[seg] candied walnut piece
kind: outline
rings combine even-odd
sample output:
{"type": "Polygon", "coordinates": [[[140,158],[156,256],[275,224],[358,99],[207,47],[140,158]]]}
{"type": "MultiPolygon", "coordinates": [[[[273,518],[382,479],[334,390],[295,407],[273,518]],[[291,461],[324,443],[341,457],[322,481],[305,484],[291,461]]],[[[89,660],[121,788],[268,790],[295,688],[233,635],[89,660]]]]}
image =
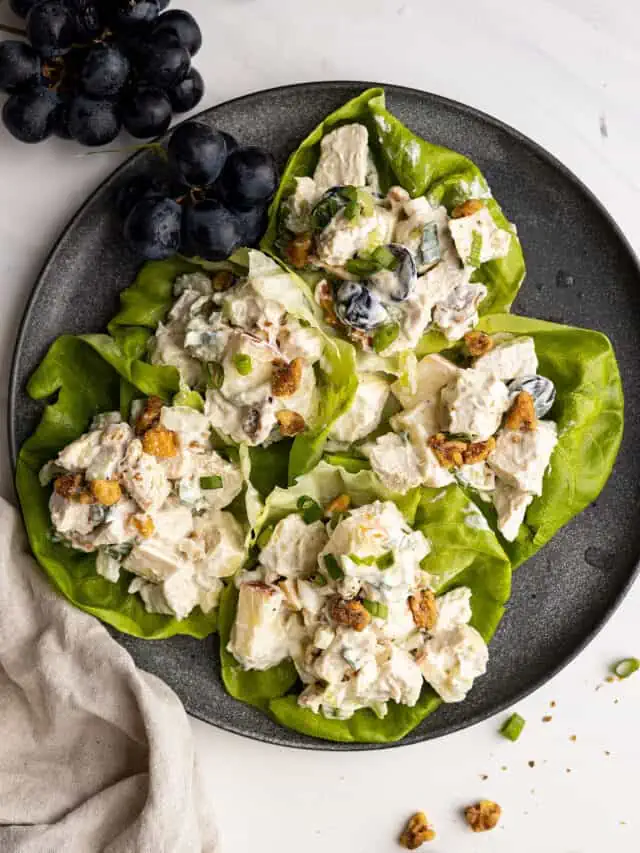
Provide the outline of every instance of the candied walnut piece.
{"type": "Polygon", "coordinates": [[[306,425],[303,417],[296,412],[288,410],[282,410],[276,413],[276,415],[280,429],[281,434],[284,436],[294,436],[304,431],[306,425]]]}
{"type": "Polygon", "coordinates": [[[429,824],[425,814],[422,812],[417,812],[409,820],[399,840],[400,845],[410,850],[415,850],[424,843],[434,840],[436,836],[434,829],[429,824]]]}
{"type": "Polygon", "coordinates": [[[324,319],[327,324],[336,327],[341,325],[335,312],[331,288],[328,281],[324,280],[318,285],[317,292],[317,300],[324,314],[324,319]]]}
{"type": "Polygon", "coordinates": [[[83,478],[81,474],[66,474],[56,478],[54,482],[54,491],[63,498],[70,499],[76,498],[82,493],[84,486],[83,478]]]}
{"type": "Polygon", "coordinates": [[[143,515],[135,515],[132,520],[133,525],[141,536],[144,538],[149,538],[155,531],[155,526],[153,521],[149,516],[143,515]]]}
{"type": "Polygon", "coordinates": [[[303,368],[303,358],[296,358],[289,363],[282,361],[273,362],[273,373],[271,383],[273,396],[283,398],[293,396],[300,386],[303,368]]]}
{"type": "Polygon", "coordinates": [[[337,623],[351,628],[357,631],[363,631],[371,621],[371,616],[362,603],[356,600],[345,600],[337,596],[330,601],[329,610],[331,618],[337,623]]]}
{"type": "Polygon", "coordinates": [[[428,444],[435,454],[441,466],[446,468],[461,467],[464,463],[463,455],[468,446],[465,442],[454,440],[448,440],[444,434],[439,433],[429,438],[428,444]]]}
{"type": "Polygon", "coordinates": [[[123,494],[119,483],[115,480],[93,480],[90,484],[90,490],[95,499],[101,504],[105,506],[112,506],[118,502],[123,494]]]}
{"type": "Polygon", "coordinates": [[[143,410],[136,421],[135,428],[136,435],[141,435],[156,424],[159,420],[162,408],[164,404],[163,400],[156,396],[152,396],[147,399],[143,410]]]}
{"type": "Polygon", "coordinates": [[[465,465],[477,463],[486,460],[495,449],[496,445],[496,441],[494,437],[490,437],[488,440],[468,444],[466,448],[463,452],[463,461],[465,465]]]}
{"type": "Polygon", "coordinates": [[[455,219],[470,216],[476,213],[484,207],[484,202],[479,199],[469,199],[454,208],[450,216],[455,219]]]}
{"type": "Polygon", "coordinates": [[[537,427],[537,418],[535,412],[535,407],[533,397],[525,391],[520,391],[516,397],[505,418],[505,428],[512,430],[517,430],[525,432],[534,431],[537,427]]]}
{"type": "Polygon", "coordinates": [[[435,596],[432,590],[427,589],[421,591],[416,594],[409,597],[408,601],[415,625],[420,629],[427,630],[432,630],[435,626],[437,620],[438,612],[435,596]]]}
{"type": "Polygon", "coordinates": [[[330,516],[335,513],[347,512],[351,504],[351,499],[349,495],[345,494],[341,494],[336,497],[326,505],[324,511],[326,516],[330,516]]]}
{"type": "Polygon", "coordinates": [[[469,354],[474,357],[479,357],[489,352],[494,347],[494,343],[491,337],[483,331],[474,331],[464,334],[464,340],[469,354]]]}
{"type": "Polygon", "coordinates": [[[175,457],[178,453],[178,443],[177,434],[171,430],[167,430],[161,427],[153,427],[144,434],[143,441],[143,448],[145,452],[158,458],[170,458],[175,457]]]}
{"type": "Polygon", "coordinates": [[[475,832],[483,832],[493,829],[498,824],[501,814],[501,807],[496,803],[489,800],[481,800],[476,804],[465,809],[465,819],[470,828],[475,832]]]}
{"type": "Polygon", "coordinates": [[[217,292],[222,292],[227,290],[234,285],[234,276],[232,272],[228,270],[221,270],[214,274],[211,279],[213,290],[217,292]]]}
{"type": "Polygon", "coordinates": [[[291,241],[288,244],[285,251],[288,259],[295,268],[300,269],[307,265],[312,245],[312,235],[308,233],[304,233],[297,236],[291,241]]]}

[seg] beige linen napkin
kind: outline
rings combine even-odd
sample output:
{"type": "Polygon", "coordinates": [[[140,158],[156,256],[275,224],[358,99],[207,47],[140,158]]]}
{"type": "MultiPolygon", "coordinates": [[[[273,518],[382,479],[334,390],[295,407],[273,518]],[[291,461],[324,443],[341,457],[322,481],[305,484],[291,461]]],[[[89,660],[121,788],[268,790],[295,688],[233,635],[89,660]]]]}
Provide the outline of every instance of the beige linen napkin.
{"type": "Polygon", "coordinates": [[[137,669],[130,655],[112,639],[98,620],[74,608],[55,592],[30,554],[18,512],[0,498],[0,852],[7,853],[212,853],[217,850],[216,833],[209,809],[200,789],[191,731],[185,711],[176,695],[160,680],[137,669]]]}

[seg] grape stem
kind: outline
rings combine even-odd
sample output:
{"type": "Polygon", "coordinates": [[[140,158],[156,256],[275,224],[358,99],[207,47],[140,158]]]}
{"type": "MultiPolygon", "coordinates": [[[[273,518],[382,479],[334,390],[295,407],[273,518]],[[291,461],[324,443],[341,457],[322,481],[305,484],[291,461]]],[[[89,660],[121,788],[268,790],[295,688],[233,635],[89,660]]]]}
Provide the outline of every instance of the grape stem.
{"type": "Polygon", "coordinates": [[[103,149],[95,151],[89,151],[76,156],[89,156],[103,154],[110,154],[114,153],[119,154],[124,153],[137,152],[143,150],[151,150],[166,161],[168,159],[167,154],[163,146],[158,143],[147,143],[138,145],[112,149],[103,149]]]}
{"type": "Polygon", "coordinates": [[[25,30],[7,25],[3,24],[0,24],[0,31],[8,34],[26,37],[27,34],[25,30]]]}

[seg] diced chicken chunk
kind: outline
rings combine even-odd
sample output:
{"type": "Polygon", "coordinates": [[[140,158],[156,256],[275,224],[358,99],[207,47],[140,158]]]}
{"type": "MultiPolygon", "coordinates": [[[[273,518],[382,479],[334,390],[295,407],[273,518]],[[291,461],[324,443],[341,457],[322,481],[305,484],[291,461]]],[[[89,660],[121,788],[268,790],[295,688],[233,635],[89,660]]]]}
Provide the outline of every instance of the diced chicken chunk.
{"type": "Polygon", "coordinates": [[[537,373],[538,363],[534,342],[532,338],[523,336],[514,338],[498,344],[486,354],[475,360],[474,367],[479,370],[484,370],[491,373],[497,378],[505,382],[516,378],[535,375],[537,373]]]}
{"type": "Polygon", "coordinates": [[[527,432],[506,430],[502,430],[497,438],[496,449],[489,458],[489,464],[499,478],[509,485],[521,491],[538,496],[542,494],[543,480],[558,440],[556,424],[552,421],[539,421],[536,430],[527,432]]]}
{"type": "Polygon", "coordinates": [[[260,564],[268,571],[278,576],[287,577],[309,574],[316,567],[317,559],[328,539],[321,520],[307,525],[299,514],[293,513],[278,522],[268,543],[262,550],[259,557],[260,564]]]}
{"type": "Polygon", "coordinates": [[[487,207],[483,205],[480,209],[468,215],[450,220],[449,224],[450,230],[459,255],[463,263],[475,265],[506,256],[509,251],[511,240],[511,233],[498,227],[487,207]]]}
{"type": "Polygon", "coordinates": [[[476,677],[485,673],[488,660],[488,650],[483,638],[476,630],[468,625],[459,625],[448,631],[437,632],[425,645],[422,653],[417,660],[425,680],[429,683],[446,703],[461,702],[470,690],[476,677]]]}
{"type": "Polygon", "coordinates": [[[436,401],[440,390],[459,376],[461,372],[460,368],[441,355],[427,355],[417,365],[415,388],[408,387],[402,380],[395,381],[391,387],[393,393],[405,409],[409,409],[423,402],[436,401]]]}
{"type": "Polygon", "coordinates": [[[339,417],[331,428],[330,438],[340,442],[352,443],[363,439],[378,427],[389,395],[389,383],[379,375],[370,373],[359,374],[359,382],[353,402],[349,410],[339,417]]]}
{"type": "Polygon", "coordinates": [[[282,609],[283,595],[279,589],[260,582],[240,584],[236,619],[232,631],[228,649],[246,669],[265,670],[280,663],[288,655],[287,637],[282,609]]]}
{"type": "Polygon", "coordinates": [[[526,512],[533,499],[532,495],[503,483],[498,480],[494,491],[491,496],[498,518],[498,529],[507,541],[514,541],[525,518],[526,512]]]}
{"type": "Polygon", "coordinates": [[[503,416],[509,405],[509,393],[505,384],[484,371],[470,369],[464,371],[441,391],[441,398],[446,429],[451,433],[468,435],[471,439],[487,440],[498,430],[503,416]]]}
{"type": "Polygon", "coordinates": [[[331,187],[351,185],[358,187],[365,187],[368,165],[368,132],[364,125],[353,123],[340,127],[324,136],[320,144],[320,156],[313,178],[319,196],[331,187]]]}

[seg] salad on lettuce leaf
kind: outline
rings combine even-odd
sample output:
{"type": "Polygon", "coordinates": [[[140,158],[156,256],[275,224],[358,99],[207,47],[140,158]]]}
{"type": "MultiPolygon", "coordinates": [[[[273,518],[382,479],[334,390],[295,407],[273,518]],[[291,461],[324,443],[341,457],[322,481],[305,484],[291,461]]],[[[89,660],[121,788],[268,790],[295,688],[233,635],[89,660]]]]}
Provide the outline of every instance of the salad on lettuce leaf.
{"type": "Polygon", "coordinates": [[[152,640],[185,633],[202,639],[216,629],[220,577],[232,572],[244,561],[247,516],[242,497],[244,482],[238,464],[215,453],[194,409],[165,407],[160,399],[133,402],[133,422],[126,420],[136,392],[108,363],[80,338],[65,336],[56,341],[27,385],[33,399],[58,398],[46,407],[37,430],[20,449],[15,480],[32,551],[54,585],[72,603],[126,633],[152,640]]]}
{"type": "Polygon", "coordinates": [[[509,562],[481,513],[456,485],[441,490],[417,489],[402,498],[387,491],[370,471],[352,475],[323,461],[291,489],[273,491],[259,516],[253,560],[223,594],[220,616],[223,683],[233,696],[262,708],[281,723],[304,733],[333,740],[386,742],[402,737],[442,702],[462,702],[477,677],[485,673],[488,657],[487,644],[499,621],[511,587],[509,562]]]}
{"type": "Polygon", "coordinates": [[[359,347],[363,364],[397,372],[398,356],[419,346],[435,351],[459,339],[478,324],[479,314],[508,310],[524,278],[525,266],[515,227],[507,221],[477,166],[462,155],[420,139],[386,110],[383,90],[371,88],[333,113],[306,138],[289,160],[271,210],[269,228],[261,245],[266,251],[274,251],[314,283],[316,298],[329,324],[359,347]]]}
{"type": "MultiPolygon", "coordinates": [[[[483,509],[516,567],[539,548],[562,526],[598,496],[612,470],[623,430],[623,397],[616,361],[609,341],[600,333],[509,315],[494,315],[484,318],[477,329],[465,336],[464,344],[448,352],[426,355],[390,387],[400,409],[388,419],[388,430],[356,448],[386,488],[402,495],[420,486],[441,487],[457,482],[483,509]]],[[[351,449],[352,465],[358,459],[351,449]]]]}
{"type": "Polygon", "coordinates": [[[350,407],[356,390],[355,357],[352,346],[326,333],[306,283],[265,255],[255,250],[242,250],[225,262],[190,264],[175,260],[147,264],[134,284],[122,295],[122,309],[109,326],[110,335],[93,335],[84,337],[130,382],[145,393],[179,394],[176,400],[201,409],[222,444],[263,449],[285,439],[280,453],[290,459],[289,479],[293,479],[316,464],[333,423],[350,407]]]}

